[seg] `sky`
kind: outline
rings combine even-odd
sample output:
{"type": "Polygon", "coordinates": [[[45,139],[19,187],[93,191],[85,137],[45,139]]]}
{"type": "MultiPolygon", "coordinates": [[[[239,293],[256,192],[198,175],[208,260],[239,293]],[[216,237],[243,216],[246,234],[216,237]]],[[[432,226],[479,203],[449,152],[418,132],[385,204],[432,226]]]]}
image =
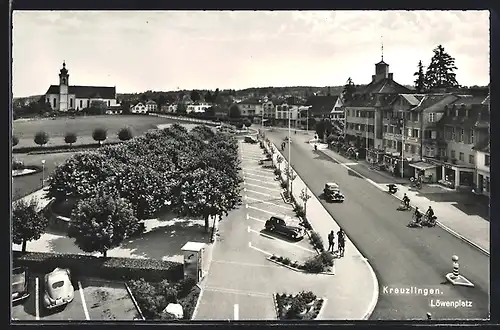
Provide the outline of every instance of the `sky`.
{"type": "Polygon", "coordinates": [[[139,93],[147,90],[160,91],[183,89],[241,89],[251,87],[282,86],[342,86],[350,76],[356,85],[369,83],[374,72],[374,64],[380,61],[382,44],[385,60],[398,83],[412,85],[419,59],[427,66],[433,54],[431,50],[441,43],[447,52],[456,59],[457,79],[460,85],[487,85],[489,81],[489,11],[165,11],[161,12],[89,11],[76,12],[66,11],[15,11],[13,15],[13,96],[18,97],[44,94],[51,84],[58,84],[58,75],[64,60],[70,75],[69,85],[116,86],[118,93],[139,93]]]}

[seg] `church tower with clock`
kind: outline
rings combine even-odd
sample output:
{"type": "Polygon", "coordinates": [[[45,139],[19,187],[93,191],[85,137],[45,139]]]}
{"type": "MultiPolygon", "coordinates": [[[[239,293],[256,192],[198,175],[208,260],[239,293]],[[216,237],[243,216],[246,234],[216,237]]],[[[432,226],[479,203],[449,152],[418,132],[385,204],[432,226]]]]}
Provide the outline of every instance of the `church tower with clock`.
{"type": "Polygon", "coordinates": [[[59,111],[67,111],[68,109],[68,102],[69,96],[68,98],[69,90],[69,76],[67,68],[66,70],[66,65],[64,61],[63,63],[63,67],[60,71],[59,78],[59,111]]]}

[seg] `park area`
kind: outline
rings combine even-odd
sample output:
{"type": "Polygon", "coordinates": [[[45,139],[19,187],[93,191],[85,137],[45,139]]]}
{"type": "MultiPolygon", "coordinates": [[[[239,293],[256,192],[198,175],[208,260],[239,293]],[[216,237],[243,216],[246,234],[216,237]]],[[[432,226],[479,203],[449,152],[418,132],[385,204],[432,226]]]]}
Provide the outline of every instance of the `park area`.
{"type": "Polygon", "coordinates": [[[154,116],[128,115],[104,115],[100,116],[92,116],[68,117],[52,119],[43,119],[27,121],[13,121],[13,135],[19,139],[19,143],[13,148],[32,147],[36,146],[34,139],[35,134],[40,131],[46,132],[49,136],[49,140],[46,146],[66,145],[64,138],[65,134],[69,132],[76,134],[77,142],[73,145],[97,143],[92,139],[92,132],[97,128],[103,128],[107,130],[108,134],[107,142],[114,142],[119,141],[117,135],[118,131],[125,127],[131,128],[134,136],[142,135],[146,131],[150,129],[154,129],[160,124],[170,123],[171,121],[165,118],[154,116]]]}

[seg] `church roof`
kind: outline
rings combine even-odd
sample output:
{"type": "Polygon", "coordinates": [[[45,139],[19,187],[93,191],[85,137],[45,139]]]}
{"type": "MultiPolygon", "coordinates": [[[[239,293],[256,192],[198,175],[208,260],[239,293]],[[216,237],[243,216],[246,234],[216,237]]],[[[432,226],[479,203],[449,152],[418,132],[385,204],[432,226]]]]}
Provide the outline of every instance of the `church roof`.
{"type": "Polygon", "coordinates": [[[326,114],[330,114],[333,109],[336,103],[339,96],[335,95],[331,95],[329,96],[313,96],[309,97],[305,103],[305,105],[311,106],[310,110],[309,110],[311,114],[317,114],[315,115],[326,114]]]}
{"type": "Polygon", "coordinates": [[[368,94],[372,93],[377,94],[406,94],[411,93],[411,90],[399,84],[392,79],[388,78],[385,78],[375,82],[371,82],[371,83],[367,85],[362,93],[368,94]]]}
{"type": "MultiPolygon", "coordinates": [[[[69,86],[68,94],[75,95],[76,98],[91,99],[89,98],[116,99],[116,87],[111,87],[89,86],[69,86]]],[[[45,94],[59,94],[60,86],[58,85],[51,85],[45,94]]]]}

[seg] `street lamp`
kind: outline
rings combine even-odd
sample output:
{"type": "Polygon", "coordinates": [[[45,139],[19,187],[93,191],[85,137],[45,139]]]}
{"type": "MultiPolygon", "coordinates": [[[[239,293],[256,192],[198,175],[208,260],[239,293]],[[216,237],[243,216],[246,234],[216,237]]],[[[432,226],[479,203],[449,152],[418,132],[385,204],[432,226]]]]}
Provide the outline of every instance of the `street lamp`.
{"type": "Polygon", "coordinates": [[[41,160],[42,166],[42,188],[44,187],[45,175],[44,176],[45,166],[45,160],[43,160],[45,159],[41,160]]]}
{"type": "Polygon", "coordinates": [[[303,188],[301,191],[300,197],[301,199],[304,203],[304,214],[307,218],[307,202],[312,196],[308,194],[307,189],[308,188],[303,188]]]}
{"type": "MultiPolygon", "coordinates": [[[[289,167],[287,173],[288,178],[288,182],[291,186],[290,180],[291,174],[291,114],[289,106],[288,108],[288,153],[288,163],[289,167]]],[[[290,199],[291,197],[291,188],[287,189],[290,193],[290,199]]]]}

